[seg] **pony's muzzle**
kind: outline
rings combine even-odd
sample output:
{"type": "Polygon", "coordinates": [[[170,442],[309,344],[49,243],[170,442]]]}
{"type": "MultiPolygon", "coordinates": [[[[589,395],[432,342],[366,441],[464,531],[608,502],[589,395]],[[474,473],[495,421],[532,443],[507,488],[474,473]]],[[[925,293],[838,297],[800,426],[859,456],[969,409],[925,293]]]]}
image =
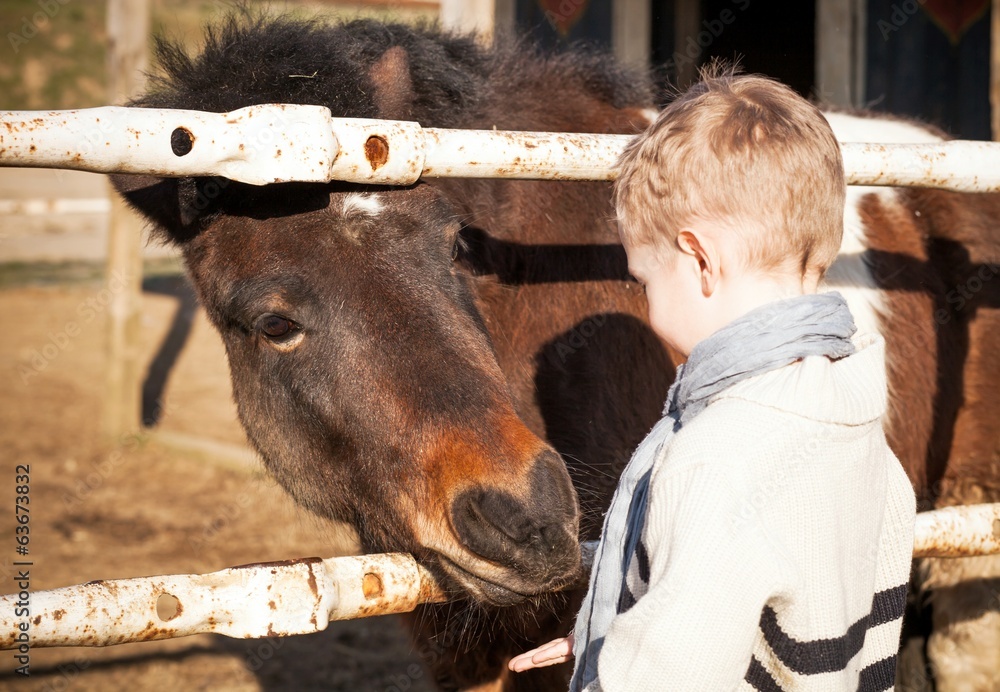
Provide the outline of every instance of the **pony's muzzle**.
{"type": "Polygon", "coordinates": [[[452,522],[463,546],[479,556],[516,572],[522,588],[529,585],[540,592],[575,575],[579,567],[580,553],[578,539],[579,516],[576,496],[561,458],[551,450],[544,450],[534,460],[529,474],[528,493],[516,494],[510,488],[477,486],[462,493],[452,504],[452,522]]]}

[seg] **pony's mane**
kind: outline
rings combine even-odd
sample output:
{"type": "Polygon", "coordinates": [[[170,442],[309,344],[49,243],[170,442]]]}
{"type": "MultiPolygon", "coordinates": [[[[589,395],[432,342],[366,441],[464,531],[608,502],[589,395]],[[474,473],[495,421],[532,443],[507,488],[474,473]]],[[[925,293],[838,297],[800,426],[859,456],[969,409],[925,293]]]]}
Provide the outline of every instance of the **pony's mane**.
{"type": "Polygon", "coordinates": [[[617,64],[609,54],[581,44],[559,52],[545,51],[527,39],[501,35],[492,46],[481,46],[473,36],[450,33],[432,24],[414,26],[365,20],[337,23],[242,11],[229,14],[220,22],[207,28],[204,48],[194,57],[178,43],[160,36],[154,48],[155,62],[148,92],[131,103],[142,107],[176,108],[223,112],[262,102],[327,105],[336,117],[378,117],[370,69],[390,48],[402,48],[408,60],[413,96],[411,116],[427,127],[473,127],[478,104],[490,95],[531,85],[537,89],[551,79],[575,81],[582,90],[616,107],[647,105],[651,101],[648,79],[617,64]]]}

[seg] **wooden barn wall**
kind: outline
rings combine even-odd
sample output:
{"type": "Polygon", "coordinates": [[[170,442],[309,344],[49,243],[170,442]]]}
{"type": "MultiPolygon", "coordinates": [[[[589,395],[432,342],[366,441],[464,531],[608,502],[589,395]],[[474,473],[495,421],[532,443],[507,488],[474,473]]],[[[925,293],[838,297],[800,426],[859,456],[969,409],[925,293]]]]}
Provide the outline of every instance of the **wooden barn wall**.
{"type": "Polygon", "coordinates": [[[913,116],[937,125],[953,135],[969,139],[990,140],[989,68],[990,62],[990,0],[868,0],[866,52],[867,56],[865,101],[874,110],[913,116]]]}
{"type": "MultiPolygon", "coordinates": [[[[933,123],[957,137],[990,140],[989,66],[990,62],[990,0],[861,0],[858,11],[864,13],[864,37],[859,36],[863,64],[853,73],[862,78],[851,100],[874,110],[911,116],[933,123]]],[[[739,59],[745,70],[774,76],[806,96],[830,100],[830,95],[816,92],[816,2],[777,3],[754,0],[650,0],[643,12],[628,12],[631,21],[648,22],[649,55],[664,88],[674,85],[686,86],[695,73],[695,68],[713,58],[739,59]]],[[[614,26],[615,8],[626,0],[512,0],[516,26],[534,35],[545,46],[581,40],[610,48],[615,42],[614,26]]]]}

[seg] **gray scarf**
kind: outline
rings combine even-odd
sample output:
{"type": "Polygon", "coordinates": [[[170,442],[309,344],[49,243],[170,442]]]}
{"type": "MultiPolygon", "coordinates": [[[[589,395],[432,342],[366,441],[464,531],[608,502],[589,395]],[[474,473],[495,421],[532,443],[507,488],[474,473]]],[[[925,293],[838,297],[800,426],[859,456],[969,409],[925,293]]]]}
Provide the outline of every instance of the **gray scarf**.
{"type": "Polygon", "coordinates": [[[597,678],[598,657],[612,619],[634,603],[625,582],[628,566],[642,533],[653,464],[660,450],[682,426],[703,410],[715,395],[742,380],[771,371],[808,356],[822,355],[837,360],[855,351],[850,338],[856,329],[846,302],[838,292],[799,296],[766,304],[733,321],[696,345],[685,364],[678,368],[675,381],[668,392],[664,415],[637,449],[622,474],[605,518],[600,542],[595,555],[588,592],[577,618],[575,629],[575,668],[570,690],[577,692],[597,678]]]}

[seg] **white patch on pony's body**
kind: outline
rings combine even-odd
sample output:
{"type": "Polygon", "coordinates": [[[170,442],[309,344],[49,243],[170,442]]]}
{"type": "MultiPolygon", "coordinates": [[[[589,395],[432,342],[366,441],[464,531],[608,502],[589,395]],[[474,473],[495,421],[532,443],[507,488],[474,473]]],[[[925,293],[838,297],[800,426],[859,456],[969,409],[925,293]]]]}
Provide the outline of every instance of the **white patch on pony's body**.
{"type": "MultiPolygon", "coordinates": [[[[900,203],[895,188],[867,186],[848,186],[845,207],[843,240],[837,259],[826,274],[822,289],[839,291],[846,299],[860,331],[883,334],[880,316],[886,314],[887,310],[882,294],[877,288],[871,269],[864,260],[864,254],[869,246],[859,211],[860,203],[865,196],[875,194],[883,206],[898,206],[900,203]]],[[[924,143],[941,141],[940,137],[910,122],[862,117],[839,113],[824,113],[839,142],[924,143]]]]}
{"type": "Polygon", "coordinates": [[[864,117],[842,113],[822,113],[832,128],[837,139],[841,142],[900,143],[931,143],[943,141],[941,137],[913,122],[883,118],[864,117]]]}
{"type": "Polygon", "coordinates": [[[375,216],[382,212],[384,208],[383,204],[377,193],[351,193],[345,196],[343,204],[343,213],[346,215],[353,213],[359,213],[371,216],[375,216]]]}
{"type": "Polygon", "coordinates": [[[654,108],[645,108],[640,110],[641,115],[646,118],[648,122],[647,125],[651,125],[656,120],[659,115],[659,111],[654,108]]]}
{"type": "Polygon", "coordinates": [[[867,240],[858,207],[863,197],[869,194],[875,194],[879,196],[883,204],[895,204],[895,190],[883,188],[848,186],[844,218],[844,232],[841,247],[836,260],[827,272],[820,290],[835,290],[840,292],[847,302],[859,331],[882,334],[880,315],[886,313],[886,307],[876,284],[870,266],[866,263],[864,254],[867,249],[867,240]]]}

